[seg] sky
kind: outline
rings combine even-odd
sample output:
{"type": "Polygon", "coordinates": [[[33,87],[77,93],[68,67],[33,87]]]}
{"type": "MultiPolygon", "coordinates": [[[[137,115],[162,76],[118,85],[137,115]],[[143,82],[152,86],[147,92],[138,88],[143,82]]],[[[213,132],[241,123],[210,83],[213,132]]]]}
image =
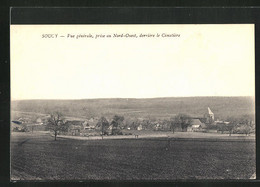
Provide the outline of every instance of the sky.
{"type": "Polygon", "coordinates": [[[142,98],[165,97],[214,96],[254,96],[255,88],[255,72],[254,31],[254,24],[196,25],[188,25],[11,25],[11,99],[77,99],[100,98],[142,98]],[[128,34],[137,34],[138,37],[119,38],[113,36],[113,34],[128,34]],[[80,34],[93,35],[94,38],[74,38],[80,34]],[[142,34],[159,34],[161,37],[139,37],[142,34]],[[111,38],[95,38],[95,34],[112,35],[111,38]],[[54,38],[43,38],[43,34],[59,34],[54,38]],[[179,34],[179,37],[162,37],[164,34],[179,34]],[[71,38],[72,34],[76,36],[71,38]]]}

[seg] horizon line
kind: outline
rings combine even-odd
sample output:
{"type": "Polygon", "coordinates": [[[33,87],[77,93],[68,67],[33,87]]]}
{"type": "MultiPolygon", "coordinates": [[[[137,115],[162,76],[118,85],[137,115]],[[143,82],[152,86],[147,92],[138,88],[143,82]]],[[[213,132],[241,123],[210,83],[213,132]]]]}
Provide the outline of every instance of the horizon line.
{"type": "Polygon", "coordinates": [[[51,98],[47,99],[49,98],[39,99],[41,98],[31,99],[10,99],[10,101],[18,101],[35,100],[94,100],[111,99],[155,99],[172,98],[186,98],[203,97],[254,97],[256,96],[251,96],[247,95],[249,96],[177,96],[161,97],[146,97],[142,98],[128,97],[119,97],[97,98],[80,98],[74,99],[76,98],[72,99],[74,98],[69,99],[67,98],[68,99],[51,98]]]}

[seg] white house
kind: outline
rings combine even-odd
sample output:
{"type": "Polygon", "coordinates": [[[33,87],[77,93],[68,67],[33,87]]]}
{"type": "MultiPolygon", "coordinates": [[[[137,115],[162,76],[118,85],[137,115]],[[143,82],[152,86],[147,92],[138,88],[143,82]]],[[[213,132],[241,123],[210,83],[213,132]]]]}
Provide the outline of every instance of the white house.
{"type": "Polygon", "coordinates": [[[142,130],[143,129],[141,123],[137,128],[137,130],[142,130]]]}

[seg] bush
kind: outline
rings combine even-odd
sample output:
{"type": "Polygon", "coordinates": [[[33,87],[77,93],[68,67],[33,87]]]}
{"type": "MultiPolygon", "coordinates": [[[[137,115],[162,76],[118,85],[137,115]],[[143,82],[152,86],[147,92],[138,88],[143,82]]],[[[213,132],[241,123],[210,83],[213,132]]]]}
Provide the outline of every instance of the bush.
{"type": "Polygon", "coordinates": [[[13,128],[13,132],[19,132],[20,131],[18,127],[14,127],[16,128],[13,128]]]}
{"type": "Polygon", "coordinates": [[[29,132],[27,128],[25,127],[24,127],[20,129],[17,127],[16,126],[13,130],[13,132],[29,132]]]}
{"type": "Polygon", "coordinates": [[[104,131],[104,134],[102,135],[109,135],[109,132],[108,131],[104,131]]]}
{"type": "Polygon", "coordinates": [[[206,128],[208,130],[217,130],[221,129],[222,126],[220,125],[207,125],[206,128]],[[221,127],[220,128],[220,126],[221,126],[221,127]]]}
{"type": "Polygon", "coordinates": [[[112,135],[123,135],[122,131],[119,129],[113,129],[112,131],[112,135]]]}
{"type": "Polygon", "coordinates": [[[132,135],[132,133],[126,133],[123,135],[132,135]]]}

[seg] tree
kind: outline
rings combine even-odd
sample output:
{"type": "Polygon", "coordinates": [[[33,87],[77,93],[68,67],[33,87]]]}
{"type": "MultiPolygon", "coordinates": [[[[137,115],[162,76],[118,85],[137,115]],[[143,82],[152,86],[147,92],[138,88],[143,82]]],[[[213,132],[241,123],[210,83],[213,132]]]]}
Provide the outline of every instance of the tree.
{"type": "Polygon", "coordinates": [[[231,134],[232,134],[234,129],[237,125],[237,123],[235,122],[231,122],[226,125],[226,126],[228,133],[229,131],[229,136],[231,136],[231,134]]]}
{"type": "Polygon", "coordinates": [[[137,130],[138,126],[141,124],[139,120],[137,119],[133,119],[133,120],[130,126],[131,126],[131,129],[133,129],[137,130]]]}
{"type": "Polygon", "coordinates": [[[67,130],[68,128],[66,124],[65,126],[64,120],[61,113],[57,112],[53,112],[55,113],[50,114],[50,116],[47,121],[47,129],[52,131],[54,132],[55,142],[56,140],[56,139],[58,132],[63,131],[63,132],[67,130]]]}
{"type": "Polygon", "coordinates": [[[150,121],[148,120],[143,120],[142,123],[143,129],[148,129],[150,124],[150,121]]]}
{"type": "Polygon", "coordinates": [[[112,134],[121,134],[120,127],[122,124],[124,120],[124,117],[123,116],[115,115],[113,118],[112,123],[111,121],[112,129],[112,134]]]}
{"type": "Polygon", "coordinates": [[[249,124],[243,124],[241,125],[240,126],[239,131],[247,136],[251,134],[250,133],[253,131],[253,127],[249,124]]]}
{"type": "Polygon", "coordinates": [[[254,128],[255,126],[253,122],[254,118],[254,116],[246,115],[245,115],[241,116],[241,117],[238,122],[239,122],[238,125],[238,130],[240,133],[244,133],[246,136],[249,135],[250,135],[250,133],[254,131],[254,128]]]}
{"type": "Polygon", "coordinates": [[[170,128],[172,130],[171,126],[171,122],[168,120],[164,119],[162,123],[163,127],[163,130],[167,130],[167,132],[170,128]]]}
{"type": "Polygon", "coordinates": [[[178,128],[180,126],[177,120],[174,119],[176,118],[171,118],[170,121],[170,128],[174,134],[176,128],[178,128]]]}
{"type": "Polygon", "coordinates": [[[106,118],[102,116],[99,120],[97,124],[97,127],[101,127],[101,132],[102,138],[103,140],[103,136],[104,134],[107,130],[109,126],[109,123],[106,118]]]}
{"type": "Polygon", "coordinates": [[[218,131],[221,131],[222,135],[226,129],[227,131],[226,124],[224,123],[220,123],[222,124],[217,124],[216,127],[218,131]]]}
{"type": "Polygon", "coordinates": [[[173,134],[175,129],[177,127],[181,127],[182,131],[186,131],[188,126],[190,125],[192,121],[191,117],[185,114],[179,114],[173,118],[172,117],[171,126],[172,131],[173,129],[173,134]]]}
{"type": "Polygon", "coordinates": [[[241,121],[237,118],[232,117],[228,117],[227,120],[227,121],[230,123],[226,124],[226,129],[229,133],[229,136],[231,136],[231,135],[235,129],[239,124],[240,122],[238,121],[241,121]]]}

